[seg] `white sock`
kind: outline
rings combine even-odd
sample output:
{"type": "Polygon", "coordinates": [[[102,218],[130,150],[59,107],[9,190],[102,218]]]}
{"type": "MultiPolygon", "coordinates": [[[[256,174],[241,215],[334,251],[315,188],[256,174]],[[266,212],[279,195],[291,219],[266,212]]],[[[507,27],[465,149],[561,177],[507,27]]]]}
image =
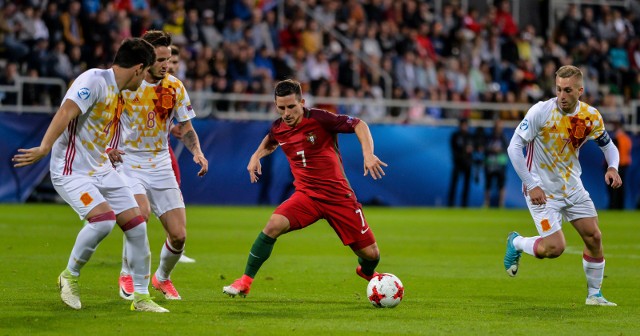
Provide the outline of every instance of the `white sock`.
{"type": "Polygon", "coordinates": [[[588,295],[591,296],[599,293],[601,288],[602,283],[604,274],[605,261],[603,257],[601,262],[597,259],[586,256],[583,255],[582,264],[583,262],[583,267],[587,280],[588,295]],[[587,258],[590,260],[592,261],[588,261],[587,258]]]}
{"type": "Polygon", "coordinates": [[[156,272],[156,278],[160,281],[164,281],[170,278],[170,274],[179,260],[183,252],[184,248],[180,250],[175,249],[171,244],[168,238],[163,245],[160,256],[160,262],[158,268],[156,272]]]}
{"type": "Polygon", "coordinates": [[[541,238],[540,236],[526,237],[519,236],[513,239],[513,244],[516,249],[516,250],[524,252],[529,255],[536,256],[536,254],[534,250],[535,243],[538,239],[542,239],[541,238]]]}
{"type": "Polygon", "coordinates": [[[122,257],[121,274],[125,274],[129,275],[130,271],[127,258],[127,246],[126,242],[127,240],[126,235],[123,235],[123,242],[122,257]]]}
{"type": "Polygon", "coordinates": [[[142,223],[124,232],[126,239],[126,257],[128,262],[134,285],[134,291],[141,294],[148,294],[149,279],[150,271],[150,249],[147,237],[146,222],[142,222],[142,223]]]}
{"type": "Polygon", "coordinates": [[[116,223],[115,219],[106,220],[89,223],[83,227],[78,234],[69,259],[67,268],[73,276],[79,276],[81,268],[87,263],[99,244],[111,231],[116,223]]]}

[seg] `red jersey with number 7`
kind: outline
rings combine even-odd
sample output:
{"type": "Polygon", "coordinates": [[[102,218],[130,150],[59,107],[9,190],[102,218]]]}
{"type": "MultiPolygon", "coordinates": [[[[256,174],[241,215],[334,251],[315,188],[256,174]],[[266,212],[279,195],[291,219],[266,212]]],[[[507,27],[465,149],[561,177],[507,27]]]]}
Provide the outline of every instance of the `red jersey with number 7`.
{"type": "Polygon", "coordinates": [[[304,108],[302,119],[299,124],[294,127],[290,127],[280,119],[273,122],[269,135],[269,141],[277,143],[281,147],[289,162],[294,179],[294,185],[297,191],[302,192],[310,197],[326,201],[334,202],[349,199],[355,199],[355,195],[346,177],[340,152],[338,146],[337,133],[355,133],[355,127],[361,120],[345,115],[338,115],[324,110],[304,108]]]}

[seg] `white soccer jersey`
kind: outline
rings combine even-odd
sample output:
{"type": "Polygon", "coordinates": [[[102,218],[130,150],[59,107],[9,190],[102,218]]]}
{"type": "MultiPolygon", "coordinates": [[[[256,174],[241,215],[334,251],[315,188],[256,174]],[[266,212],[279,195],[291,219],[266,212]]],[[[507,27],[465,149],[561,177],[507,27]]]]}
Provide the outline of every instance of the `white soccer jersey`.
{"type": "Polygon", "coordinates": [[[125,152],[123,163],[126,169],[140,169],[151,170],[163,167],[172,167],[168,150],[168,137],[170,124],[174,118],[179,122],[187,121],[195,117],[188,94],[181,81],[171,75],[169,75],[157,83],[153,84],[143,81],[141,86],[135,91],[122,91],[125,99],[125,107],[120,119],[120,129],[121,133],[117,147],[125,152]]]}
{"type": "Polygon", "coordinates": [[[527,167],[536,183],[540,185],[550,199],[559,199],[568,197],[579,191],[584,189],[580,178],[581,168],[578,157],[580,147],[589,139],[598,140],[604,143],[608,142],[608,138],[601,115],[594,107],[579,101],[574,112],[567,114],[563,113],[556,103],[557,97],[543,102],[540,102],[531,107],[523,120],[514,132],[525,140],[528,144],[526,148],[526,159],[527,167]]]}
{"type": "Polygon", "coordinates": [[[78,174],[90,176],[104,174],[113,168],[105,151],[118,123],[117,117],[125,102],[120,97],[113,70],[90,69],[79,76],[70,87],[62,101],[73,100],[79,107],[82,113],[70,122],[67,128],[55,142],[52,149],[52,156],[50,164],[50,170],[53,177],[78,174]]]}

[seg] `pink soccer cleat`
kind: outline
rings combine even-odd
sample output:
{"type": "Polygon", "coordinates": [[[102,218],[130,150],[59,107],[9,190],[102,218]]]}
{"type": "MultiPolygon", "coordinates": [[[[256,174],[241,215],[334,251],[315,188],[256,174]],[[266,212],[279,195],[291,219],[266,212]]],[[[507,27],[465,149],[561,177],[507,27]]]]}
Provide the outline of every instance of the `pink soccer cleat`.
{"type": "Polygon", "coordinates": [[[362,271],[362,267],[360,266],[359,265],[356,269],[356,271],[357,275],[368,281],[369,281],[374,277],[379,275],[379,273],[374,271],[374,273],[370,276],[365,275],[362,271]]]}
{"type": "Polygon", "coordinates": [[[234,281],[231,285],[223,287],[223,292],[231,297],[236,297],[234,296],[238,295],[242,297],[246,297],[248,294],[250,290],[250,284],[247,284],[242,278],[234,281]]]}
{"type": "Polygon", "coordinates": [[[163,293],[167,300],[181,300],[181,297],[174,286],[171,280],[169,279],[163,281],[159,281],[154,273],[151,280],[152,285],[155,289],[163,293]]]}

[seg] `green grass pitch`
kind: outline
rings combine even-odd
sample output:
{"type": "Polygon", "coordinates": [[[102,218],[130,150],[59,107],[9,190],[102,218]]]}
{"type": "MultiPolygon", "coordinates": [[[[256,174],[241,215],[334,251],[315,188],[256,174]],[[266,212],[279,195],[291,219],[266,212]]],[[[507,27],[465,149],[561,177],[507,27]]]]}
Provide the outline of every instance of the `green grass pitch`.
{"type": "MultiPolygon", "coordinates": [[[[223,295],[220,289],[242,274],[250,246],[271,214],[271,207],[187,207],[188,227],[187,255],[197,260],[196,264],[178,264],[172,277],[184,300],[169,303],[152,290],[160,304],[172,311],[168,314],[129,312],[129,304],[118,297],[117,278],[120,267],[122,233],[117,227],[101,244],[82,274],[80,282],[83,310],[75,311],[61,303],[55,280],[64,267],[81,223],[68,205],[0,205],[0,241],[2,248],[0,335],[293,335],[535,335],[637,335],[640,331],[640,244],[638,240],[639,212],[599,212],[607,262],[603,293],[619,307],[588,307],[584,305],[586,283],[581,264],[582,242],[570,224],[564,224],[568,248],[559,259],[541,261],[524,254],[517,278],[508,277],[502,265],[506,234],[513,229],[527,236],[536,231],[526,210],[474,210],[414,208],[365,208],[365,214],[377,238],[383,256],[378,271],[395,273],[406,286],[405,300],[395,309],[372,308],[366,297],[366,282],[355,275],[356,259],[348,247],[344,247],[327,224],[321,221],[304,230],[290,233],[279,239],[270,258],[261,269],[247,298],[230,298],[223,295]]],[[[159,222],[155,218],[148,224],[152,253],[152,272],[156,267],[163,236],[159,222]]]]}

